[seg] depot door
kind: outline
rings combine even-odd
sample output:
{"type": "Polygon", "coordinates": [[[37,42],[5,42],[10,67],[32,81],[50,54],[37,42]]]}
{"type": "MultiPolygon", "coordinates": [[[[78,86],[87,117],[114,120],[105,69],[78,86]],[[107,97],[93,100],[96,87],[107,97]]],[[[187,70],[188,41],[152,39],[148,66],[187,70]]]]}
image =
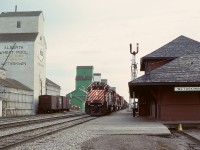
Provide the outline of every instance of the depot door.
{"type": "Polygon", "coordinates": [[[148,100],[146,99],[140,99],[139,102],[139,116],[150,116],[150,104],[148,100]]]}

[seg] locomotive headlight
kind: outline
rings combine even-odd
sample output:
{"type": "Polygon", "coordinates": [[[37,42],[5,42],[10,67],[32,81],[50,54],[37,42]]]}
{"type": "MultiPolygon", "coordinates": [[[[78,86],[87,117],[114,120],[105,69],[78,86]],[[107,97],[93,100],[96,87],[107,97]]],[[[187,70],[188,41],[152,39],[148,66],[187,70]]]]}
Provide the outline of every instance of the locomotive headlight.
{"type": "Polygon", "coordinates": [[[98,96],[99,93],[97,92],[95,92],[95,96],[98,96]]]}

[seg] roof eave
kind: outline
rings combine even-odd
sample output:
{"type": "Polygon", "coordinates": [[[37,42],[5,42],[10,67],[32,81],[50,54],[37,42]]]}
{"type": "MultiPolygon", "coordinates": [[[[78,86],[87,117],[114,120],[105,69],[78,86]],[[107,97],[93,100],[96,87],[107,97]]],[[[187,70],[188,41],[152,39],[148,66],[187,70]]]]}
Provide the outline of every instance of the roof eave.
{"type": "Polygon", "coordinates": [[[141,58],[140,62],[141,66],[140,67],[140,71],[145,71],[145,61],[148,60],[161,60],[174,59],[178,57],[145,57],[145,56],[141,58]]]}
{"type": "Polygon", "coordinates": [[[151,85],[200,85],[200,82],[146,82],[134,83],[131,81],[128,83],[129,87],[132,86],[143,86],[148,85],[146,86],[151,85]]]}

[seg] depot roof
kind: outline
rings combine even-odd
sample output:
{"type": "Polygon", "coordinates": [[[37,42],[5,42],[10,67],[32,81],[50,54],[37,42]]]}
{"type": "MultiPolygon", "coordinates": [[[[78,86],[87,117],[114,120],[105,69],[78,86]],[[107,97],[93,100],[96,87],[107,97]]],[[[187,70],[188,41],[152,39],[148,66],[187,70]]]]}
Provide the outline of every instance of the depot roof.
{"type": "Polygon", "coordinates": [[[141,58],[141,71],[145,70],[144,69],[145,60],[154,59],[172,59],[188,54],[199,53],[200,49],[200,42],[194,40],[189,38],[182,35],[178,37],[165,45],[161,47],[149,54],[141,58]]]}
{"type": "Polygon", "coordinates": [[[134,85],[146,85],[165,84],[184,83],[200,83],[200,51],[198,55],[196,54],[185,55],[175,59],[165,65],[162,66],[156,69],[149,72],[149,73],[142,76],[130,82],[129,81],[129,85],[133,84],[134,85]]]}

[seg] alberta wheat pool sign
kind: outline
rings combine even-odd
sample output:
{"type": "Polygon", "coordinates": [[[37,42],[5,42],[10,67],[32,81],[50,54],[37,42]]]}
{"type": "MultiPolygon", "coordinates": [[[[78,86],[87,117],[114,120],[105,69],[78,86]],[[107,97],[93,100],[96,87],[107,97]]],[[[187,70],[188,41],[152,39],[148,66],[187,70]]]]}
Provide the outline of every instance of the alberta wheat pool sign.
{"type": "Polygon", "coordinates": [[[200,91],[200,87],[174,87],[174,91],[200,91]]]}

